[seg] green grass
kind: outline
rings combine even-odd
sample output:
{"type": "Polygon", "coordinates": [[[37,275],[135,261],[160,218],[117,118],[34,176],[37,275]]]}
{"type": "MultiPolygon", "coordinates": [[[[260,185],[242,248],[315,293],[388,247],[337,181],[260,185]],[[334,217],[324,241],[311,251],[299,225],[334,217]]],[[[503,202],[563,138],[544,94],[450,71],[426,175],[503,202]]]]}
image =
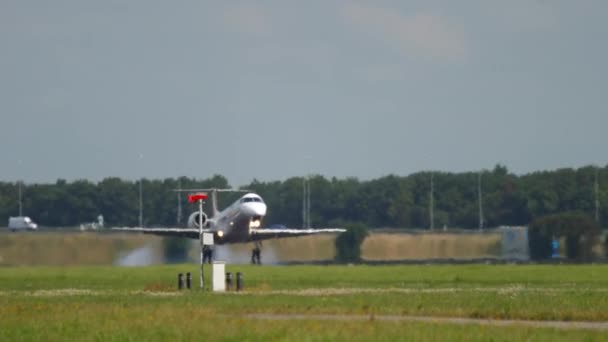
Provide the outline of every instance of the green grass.
{"type": "Polygon", "coordinates": [[[608,265],[553,265],[339,266],[272,266],[228,265],[227,271],[244,273],[245,292],[218,294],[196,290],[176,291],[177,272],[193,272],[195,285],[199,282],[196,264],[132,268],[113,267],[82,267],[60,268],[44,267],[0,268],[0,340],[60,340],[77,338],[90,340],[199,339],[203,332],[209,339],[260,340],[391,340],[398,339],[433,340],[503,340],[524,339],[545,340],[600,339],[607,331],[582,331],[524,327],[520,328],[409,322],[357,321],[263,321],[241,317],[246,313],[270,313],[395,315],[451,317],[472,317],[510,319],[608,321],[608,265]]]}
{"type": "MultiPolygon", "coordinates": [[[[418,288],[453,287],[463,288],[496,286],[521,285],[528,287],[593,288],[608,289],[608,265],[480,265],[410,265],[388,266],[275,266],[227,265],[226,270],[233,273],[242,272],[250,290],[262,287],[275,290],[304,289],[313,287],[382,288],[418,288]]],[[[161,283],[173,288],[178,272],[192,272],[195,278],[198,274],[198,265],[194,264],[139,267],[92,266],[78,267],[8,267],[0,268],[0,290],[24,290],[74,288],[118,290],[138,290],[151,283],[161,283]]],[[[205,264],[206,278],[210,277],[210,266],[205,264]]]]}
{"type": "Polygon", "coordinates": [[[16,340],[43,340],[47,341],[66,340],[209,340],[334,340],[369,341],[384,340],[484,340],[558,340],[569,341],[585,339],[600,340],[605,332],[525,328],[500,327],[401,322],[359,321],[261,321],[240,318],[236,316],[220,316],[204,308],[204,303],[181,303],[136,302],[129,301],[122,303],[87,303],[39,304],[21,309],[29,311],[27,319],[22,318],[23,314],[13,311],[0,322],[0,339],[5,341],[16,340]]]}

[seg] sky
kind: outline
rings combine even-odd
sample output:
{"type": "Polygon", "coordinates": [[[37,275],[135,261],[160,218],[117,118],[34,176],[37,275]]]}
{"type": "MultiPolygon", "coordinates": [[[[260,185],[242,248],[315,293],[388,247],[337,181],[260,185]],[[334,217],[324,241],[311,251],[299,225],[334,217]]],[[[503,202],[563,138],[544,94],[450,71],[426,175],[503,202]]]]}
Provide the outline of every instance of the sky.
{"type": "Polygon", "coordinates": [[[491,169],[499,162],[518,175],[539,170],[607,164],[608,90],[607,2],[602,0],[352,1],[341,0],[275,1],[65,1],[2,0],[0,4],[0,181],[49,182],[82,179],[96,181],[112,176],[128,179],[188,176],[202,179],[220,173],[235,187],[255,180],[271,181],[312,174],[329,177],[371,179],[390,174],[405,175],[424,170],[457,172],[491,169]]]}

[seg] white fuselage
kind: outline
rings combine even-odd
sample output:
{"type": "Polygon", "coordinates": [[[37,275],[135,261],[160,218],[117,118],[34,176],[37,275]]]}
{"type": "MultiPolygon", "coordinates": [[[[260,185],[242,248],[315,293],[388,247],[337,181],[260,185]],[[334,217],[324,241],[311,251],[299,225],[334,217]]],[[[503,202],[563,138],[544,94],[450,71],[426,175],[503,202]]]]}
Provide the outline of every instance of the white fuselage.
{"type": "Polygon", "coordinates": [[[267,207],[259,195],[252,193],[248,193],[220,212],[209,220],[209,226],[215,237],[215,243],[219,244],[249,241],[250,237],[255,229],[260,228],[263,217],[266,215],[267,207]]]}

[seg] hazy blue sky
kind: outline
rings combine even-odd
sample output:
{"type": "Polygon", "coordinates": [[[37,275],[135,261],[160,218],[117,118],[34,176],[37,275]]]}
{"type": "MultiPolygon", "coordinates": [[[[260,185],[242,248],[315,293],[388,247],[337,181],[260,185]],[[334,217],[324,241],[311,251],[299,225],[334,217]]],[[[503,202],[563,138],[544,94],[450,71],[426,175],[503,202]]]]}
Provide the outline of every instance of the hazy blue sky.
{"type": "Polygon", "coordinates": [[[513,1],[327,1],[41,1],[0,1],[0,180],[23,179],[27,182],[53,182],[58,178],[99,180],[107,176],[160,178],[184,175],[204,178],[216,173],[225,175],[234,186],[253,180],[278,180],[310,173],[341,177],[351,176],[368,179],[390,174],[404,175],[421,170],[465,171],[491,167],[500,162],[516,173],[607,163],[608,91],[608,1],[513,1]]]}

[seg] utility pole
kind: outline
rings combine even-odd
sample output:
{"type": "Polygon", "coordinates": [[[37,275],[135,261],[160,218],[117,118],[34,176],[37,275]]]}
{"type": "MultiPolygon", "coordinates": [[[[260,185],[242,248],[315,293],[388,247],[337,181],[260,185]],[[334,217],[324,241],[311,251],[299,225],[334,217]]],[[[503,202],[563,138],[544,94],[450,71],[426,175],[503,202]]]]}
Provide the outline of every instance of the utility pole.
{"type": "Polygon", "coordinates": [[[178,179],[178,183],[177,202],[177,213],[176,222],[179,226],[181,224],[182,220],[182,209],[180,193],[181,193],[181,180],[178,179]]]}
{"type": "Polygon", "coordinates": [[[302,209],[302,228],[311,228],[310,211],[310,179],[308,175],[303,178],[303,186],[302,209]]]}
{"type": "Polygon", "coordinates": [[[594,195],[595,193],[595,219],[598,224],[600,223],[599,214],[599,204],[600,206],[599,199],[599,169],[597,166],[595,169],[594,195]]]}
{"type": "Polygon", "coordinates": [[[143,227],[143,199],[142,180],[144,179],[140,179],[139,184],[139,227],[143,227]]]}
{"type": "Polygon", "coordinates": [[[430,184],[430,201],[429,205],[430,225],[430,230],[434,230],[434,175],[431,171],[430,184]]]}
{"type": "MultiPolygon", "coordinates": [[[[139,184],[139,227],[143,227],[143,190],[142,185],[143,177],[140,177],[139,184]]],[[[139,156],[140,162],[140,168],[142,165],[143,153],[142,155],[141,152],[139,156]]]]}
{"type": "MultiPolygon", "coordinates": [[[[18,203],[19,213],[19,217],[21,217],[23,216],[23,212],[22,193],[22,181],[20,178],[17,182],[18,188],[18,203]]],[[[17,163],[19,167],[18,173],[19,172],[21,176],[22,173],[22,169],[21,167],[22,161],[20,158],[17,162],[17,163]]]]}
{"type": "Polygon", "coordinates": [[[306,228],[306,203],[306,179],[307,178],[303,177],[302,182],[302,228],[306,228]]]}
{"type": "Polygon", "coordinates": [[[310,228],[312,227],[311,220],[311,214],[310,216],[311,210],[311,194],[310,179],[310,175],[307,179],[307,223],[307,227],[305,228],[310,228]]]}
{"type": "Polygon", "coordinates": [[[483,230],[484,226],[483,204],[482,192],[481,185],[481,179],[482,175],[480,171],[478,174],[478,192],[479,212],[479,231],[483,230]]]}
{"type": "Polygon", "coordinates": [[[19,213],[19,217],[21,217],[23,216],[22,209],[23,205],[22,204],[22,183],[19,179],[18,184],[18,199],[19,213]]]}

